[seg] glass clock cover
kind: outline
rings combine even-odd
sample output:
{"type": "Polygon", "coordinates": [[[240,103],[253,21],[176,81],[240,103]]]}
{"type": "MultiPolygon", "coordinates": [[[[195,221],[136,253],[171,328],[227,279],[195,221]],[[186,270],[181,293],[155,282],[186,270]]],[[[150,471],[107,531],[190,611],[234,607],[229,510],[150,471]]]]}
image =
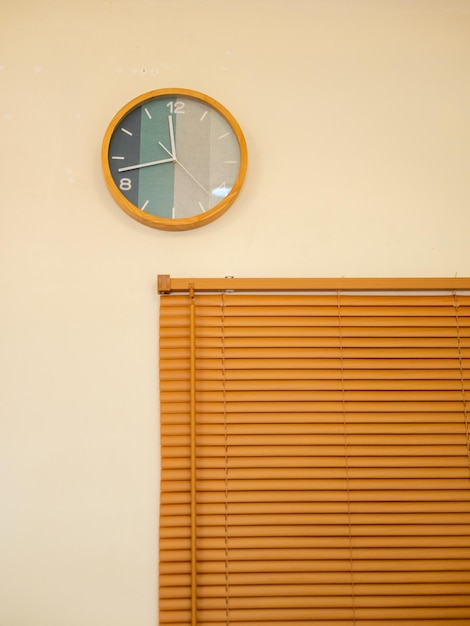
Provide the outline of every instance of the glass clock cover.
{"type": "Polygon", "coordinates": [[[109,126],[103,142],[102,161],[106,182],[114,198],[127,213],[144,224],[158,228],[177,230],[198,227],[213,220],[226,211],[239,193],[245,175],[247,160],[246,145],[242,131],[233,116],[215,100],[197,92],[173,89],[150,92],[132,101],[117,114],[109,126]]]}

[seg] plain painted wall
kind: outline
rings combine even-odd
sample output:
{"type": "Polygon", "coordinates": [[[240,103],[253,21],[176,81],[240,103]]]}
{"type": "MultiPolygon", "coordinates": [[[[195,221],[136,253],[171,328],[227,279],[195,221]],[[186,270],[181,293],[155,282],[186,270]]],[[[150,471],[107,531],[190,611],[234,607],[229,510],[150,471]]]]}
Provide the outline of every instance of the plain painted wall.
{"type": "Polygon", "coordinates": [[[158,415],[157,275],[192,276],[470,276],[470,0],[0,0],[0,258],[0,626],[155,626],[157,622],[157,573],[159,460],[158,415]],[[100,144],[108,122],[121,106],[139,94],[162,87],[184,87],[204,92],[222,102],[236,117],[247,135],[250,163],[242,194],[226,215],[200,230],[178,233],[153,230],[133,221],[117,207],[105,187],[100,166],[100,144]]]}

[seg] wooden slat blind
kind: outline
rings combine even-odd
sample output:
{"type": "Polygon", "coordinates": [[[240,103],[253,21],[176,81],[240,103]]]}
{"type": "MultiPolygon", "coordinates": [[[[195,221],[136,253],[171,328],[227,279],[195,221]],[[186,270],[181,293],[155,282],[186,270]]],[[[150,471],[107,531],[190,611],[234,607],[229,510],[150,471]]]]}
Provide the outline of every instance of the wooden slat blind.
{"type": "Polygon", "coordinates": [[[470,440],[468,403],[470,396],[470,295],[454,292],[399,293],[394,292],[266,293],[189,293],[162,295],[160,313],[160,379],[162,463],[160,530],[160,625],[182,626],[265,625],[367,626],[470,625],[470,440]]]}

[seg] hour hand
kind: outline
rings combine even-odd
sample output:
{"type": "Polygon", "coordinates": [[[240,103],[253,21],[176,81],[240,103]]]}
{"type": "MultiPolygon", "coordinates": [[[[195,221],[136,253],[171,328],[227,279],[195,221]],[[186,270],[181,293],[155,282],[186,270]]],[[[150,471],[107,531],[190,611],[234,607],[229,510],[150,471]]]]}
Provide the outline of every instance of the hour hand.
{"type": "Polygon", "coordinates": [[[169,129],[170,137],[171,153],[174,159],[176,159],[176,153],[175,138],[173,122],[173,118],[171,114],[168,117],[169,129]]]}
{"type": "Polygon", "coordinates": [[[175,137],[174,132],[173,119],[171,115],[169,115],[168,120],[170,139],[170,143],[171,151],[160,141],[158,142],[161,147],[171,156],[173,161],[177,160],[176,154],[175,137]]]}

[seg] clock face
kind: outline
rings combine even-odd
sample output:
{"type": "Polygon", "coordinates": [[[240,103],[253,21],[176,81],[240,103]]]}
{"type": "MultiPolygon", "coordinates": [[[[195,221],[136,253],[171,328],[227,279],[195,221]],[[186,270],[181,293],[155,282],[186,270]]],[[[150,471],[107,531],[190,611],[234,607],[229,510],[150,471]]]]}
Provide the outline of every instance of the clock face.
{"type": "Polygon", "coordinates": [[[226,211],[238,195],[245,176],[247,161],[246,143],[239,125],[230,113],[215,100],[197,92],[172,89],[151,92],[133,100],[116,115],[109,126],[103,142],[102,163],[106,182],[115,200],[130,216],[149,226],[170,230],[181,230],[199,227],[213,220],[226,211]]]}

